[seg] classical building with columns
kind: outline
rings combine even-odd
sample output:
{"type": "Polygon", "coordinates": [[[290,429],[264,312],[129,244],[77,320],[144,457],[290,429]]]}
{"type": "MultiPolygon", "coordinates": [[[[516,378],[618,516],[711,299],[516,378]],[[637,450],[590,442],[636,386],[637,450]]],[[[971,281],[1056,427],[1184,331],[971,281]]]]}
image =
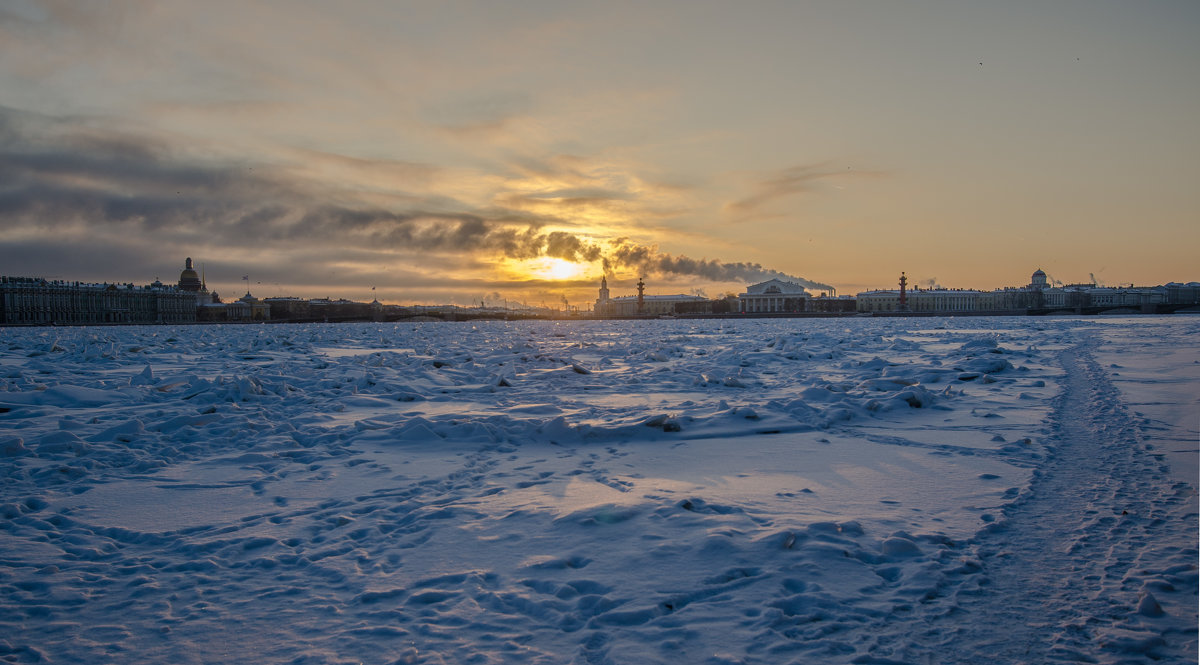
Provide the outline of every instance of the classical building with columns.
{"type": "Polygon", "coordinates": [[[748,286],[745,292],[738,295],[739,311],[743,313],[775,313],[802,312],[806,311],[806,303],[812,296],[801,285],[777,279],[772,280],[748,286]]]}

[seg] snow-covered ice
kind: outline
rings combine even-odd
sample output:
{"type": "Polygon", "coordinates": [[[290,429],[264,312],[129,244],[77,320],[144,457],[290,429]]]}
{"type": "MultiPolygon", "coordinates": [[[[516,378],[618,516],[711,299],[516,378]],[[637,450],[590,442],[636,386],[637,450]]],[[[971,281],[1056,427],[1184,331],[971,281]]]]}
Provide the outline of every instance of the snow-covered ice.
{"type": "Polygon", "coordinates": [[[5,662],[338,663],[738,663],[1197,662],[1197,446],[1200,439],[1200,317],[951,318],[525,322],[4,329],[0,343],[0,656],[5,662]]]}

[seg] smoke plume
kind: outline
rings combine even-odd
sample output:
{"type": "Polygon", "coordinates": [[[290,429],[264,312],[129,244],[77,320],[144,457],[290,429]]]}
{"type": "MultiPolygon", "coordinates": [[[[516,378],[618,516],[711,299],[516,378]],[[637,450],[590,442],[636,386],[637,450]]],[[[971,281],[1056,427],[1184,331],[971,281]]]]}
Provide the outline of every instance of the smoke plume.
{"type": "Polygon", "coordinates": [[[739,281],[748,282],[758,282],[776,279],[795,283],[807,288],[822,290],[832,290],[833,286],[767,268],[758,263],[738,262],[724,262],[713,259],[695,259],[682,255],[673,255],[660,252],[657,248],[634,244],[623,238],[612,242],[613,248],[603,256],[605,273],[617,268],[633,268],[649,273],[699,277],[710,281],[727,282],[739,281]]]}

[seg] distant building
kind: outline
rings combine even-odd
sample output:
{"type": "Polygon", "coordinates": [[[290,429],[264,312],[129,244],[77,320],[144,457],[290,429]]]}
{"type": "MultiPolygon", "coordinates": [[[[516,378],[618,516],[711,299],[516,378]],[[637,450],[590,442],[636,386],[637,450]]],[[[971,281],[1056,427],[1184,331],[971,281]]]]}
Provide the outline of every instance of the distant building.
{"type": "MultiPolygon", "coordinates": [[[[1172,302],[1169,298],[1169,289],[1165,287],[1100,287],[1093,284],[1077,284],[1047,289],[1044,293],[1044,308],[1052,310],[1071,310],[1098,307],[1116,308],[1147,309],[1157,305],[1172,302]]],[[[1176,300],[1174,304],[1186,304],[1176,300]]]]}
{"type": "Polygon", "coordinates": [[[636,316],[640,315],[653,316],[672,315],[690,313],[711,313],[711,301],[700,296],[676,294],[674,295],[649,295],[643,296],[640,310],[637,296],[627,296],[610,299],[603,304],[596,307],[595,312],[597,316],[616,317],[636,316]]]}
{"type": "MultiPolygon", "coordinates": [[[[903,311],[900,290],[875,290],[858,293],[856,297],[856,307],[858,312],[868,313],[881,312],[896,312],[903,311]]],[[[911,298],[909,304],[911,310],[911,298]]]]}
{"type": "Polygon", "coordinates": [[[1177,304],[1200,304],[1200,282],[1192,282],[1187,284],[1172,282],[1164,286],[1167,294],[1167,302],[1177,304]]]}
{"type": "MultiPolygon", "coordinates": [[[[221,305],[220,296],[215,292],[209,292],[202,276],[198,274],[194,268],[192,258],[188,257],[185,261],[185,267],[181,272],[177,286],[179,290],[194,294],[195,303],[198,308],[214,305],[221,305]]],[[[204,319],[203,315],[199,318],[204,319]]]]}
{"type": "Polygon", "coordinates": [[[812,296],[801,285],[777,279],[774,279],[748,286],[745,292],[738,295],[740,305],[739,311],[743,313],[769,313],[802,312],[806,311],[806,303],[812,296]]]}
{"type": "Polygon", "coordinates": [[[56,281],[24,277],[0,277],[0,325],[63,325],[189,323],[196,322],[195,294],[157,282],[144,286],[128,284],[96,284],[56,281]]]}
{"type": "Polygon", "coordinates": [[[321,321],[351,321],[372,320],[375,315],[375,310],[371,304],[343,299],[335,299],[322,298],[309,300],[310,313],[314,320],[321,321]]]}
{"type": "Polygon", "coordinates": [[[195,293],[201,291],[204,287],[202,279],[194,269],[192,258],[188,257],[185,261],[185,268],[181,273],[177,288],[182,291],[186,291],[195,293]]]}
{"type": "Polygon", "coordinates": [[[253,296],[248,290],[243,297],[226,305],[227,320],[236,322],[259,321],[265,321],[270,319],[270,306],[265,302],[253,296]]]}
{"type": "Polygon", "coordinates": [[[819,296],[809,299],[806,305],[807,311],[822,313],[852,313],[856,311],[857,299],[853,296],[838,296],[834,297],[826,296],[819,296]]]}
{"type": "Polygon", "coordinates": [[[957,289],[937,287],[905,289],[906,281],[902,273],[900,290],[874,290],[857,294],[857,311],[865,313],[888,312],[938,313],[953,314],[964,313],[1021,311],[1040,306],[1047,283],[1047,275],[1039,269],[1033,273],[1030,286],[1004,289],[990,292],[971,289],[957,289]]]}
{"type": "Polygon", "coordinates": [[[1090,283],[1050,286],[1047,274],[1039,268],[1032,275],[1028,286],[982,291],[967,289],[913,289],[906,293],[907,307],[902,311],[900,302],[901,292],[897,290],[878,290],[859,293],[857,311],[865,313],[906,311],[954,314],[959,313],[1012,313],[1058,311],[1074,311],[1125,308],[1149,312],[1164,304],[1200,304],[1200,284],[1173,284],[1151,287],[1105,287],[1090,283]]]}
{"type": "Polygon", "coordinates": [[[608,288],[606,278],[602,277],[598,297],[594,306],[595,316],[608,317],[656,316],[684,314],[712,313],[712,301],[701,296],[680,294],[672,295],[644,295],[644,282],[639,281],[639,294],[635,296],[610,297],[610,292],[608,288]]]}
{"type": "Polygon", "coordinates": [[[311,309],[309,300],[295,297],[273,297],[264,299],[270,310],[269,315],[272,320],[295,321],[309,320],[311,316],[311,309]]]}

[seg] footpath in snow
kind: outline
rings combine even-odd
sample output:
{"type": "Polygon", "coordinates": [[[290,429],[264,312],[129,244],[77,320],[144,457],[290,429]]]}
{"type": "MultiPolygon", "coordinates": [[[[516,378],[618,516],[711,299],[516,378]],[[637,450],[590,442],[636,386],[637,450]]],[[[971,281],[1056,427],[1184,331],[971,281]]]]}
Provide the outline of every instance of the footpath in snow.
{"type": "Polygon", "coordinates": [[[1181,316],[1120,319],[904,319],[216,326],[5,330],[0,345],[0,655],[3,662],[356,663],[929,663],[1008,662],[1195,663],[1197,656],[1197,498],[1194,471],[1200,408],[1200,319],[1181,316]]]}
{"type": "Polygon", "coordinates": [[[895,652],[895,662],[972,662],[986,653],[997,662],[1136,662],[1143,659],[1187,662],[1196,652],[1195,600],[1196,550],[1194,540],[1197,522],[1195,486],[1181,481],[1167,482],[1171,472],[1153,444],[1147,444],[1108,377],[1083,345],[1062,352],[1063,388],[1050,419],[1055,446],[1054,455],[1035,474],[1029,493],[1005,509],[1005,517],[976,536],[972,548],[979,561],[979,578],[952,593],[950,602],[934,602],[919,622],[903,621],[904,633],[888,635],[873,652],[895,652]]]}

